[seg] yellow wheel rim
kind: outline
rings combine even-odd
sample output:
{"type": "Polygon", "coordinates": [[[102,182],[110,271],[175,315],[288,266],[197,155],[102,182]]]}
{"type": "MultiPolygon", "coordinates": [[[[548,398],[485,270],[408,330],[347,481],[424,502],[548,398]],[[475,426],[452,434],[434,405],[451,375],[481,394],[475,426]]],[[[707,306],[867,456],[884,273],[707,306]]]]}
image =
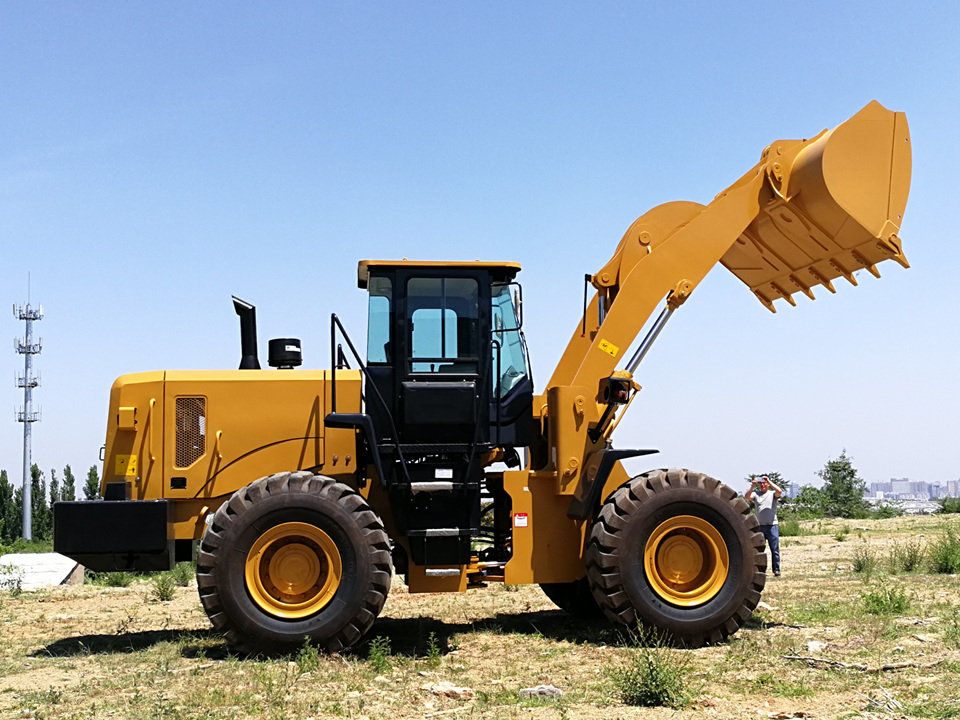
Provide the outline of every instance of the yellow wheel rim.
{"type": "Polygon", "coordinates": [[[699,517],[686,515],[674,517],[661,523],[653,532],[645,545],[644,560],[646,575],[656,593],[665,600],[675,605],[690,607],[704,604],[714,597],[723,585],[729,571],[729,553],[721,535],[713,525],[699,517]]]}
{"type": "Polygon", "coordinates": [[[335,543],[325,532],[310,524],[291,522],[272,527],[257,539],[247,555],[245,566],[246,586],[254,602],[266,612],[278,618],[293,619],[306,617],[317,612],[329,603],[338,589],[342,574],[341,558],[335,543]]]}

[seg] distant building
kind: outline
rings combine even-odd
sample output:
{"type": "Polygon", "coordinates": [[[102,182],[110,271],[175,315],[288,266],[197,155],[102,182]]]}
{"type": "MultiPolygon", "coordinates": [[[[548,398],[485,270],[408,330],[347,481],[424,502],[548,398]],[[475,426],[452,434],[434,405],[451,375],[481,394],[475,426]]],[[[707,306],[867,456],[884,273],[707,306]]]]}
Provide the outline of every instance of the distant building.
{"type": "Polygon", "coordinates": [[[914,481],[907,478],[892,478],[887,482],[871,482],[864,497],[880,500],[905,500],[921,502],[928,502],[944,497],[960,497],[960,480],[954,481],[949,481],[944,485],[922,481],[914,481]]]}

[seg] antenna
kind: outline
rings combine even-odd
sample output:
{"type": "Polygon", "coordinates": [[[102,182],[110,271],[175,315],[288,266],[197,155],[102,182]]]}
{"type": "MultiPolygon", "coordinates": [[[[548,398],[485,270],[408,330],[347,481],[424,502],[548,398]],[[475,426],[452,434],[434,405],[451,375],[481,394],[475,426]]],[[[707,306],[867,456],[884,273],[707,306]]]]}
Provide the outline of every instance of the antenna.
{"type": "Polygon", "coordinates": [[[32,424],[41,420],[41,412],[32,410],[32,390],[40,385],[40,377],[33,373],[33,357],[42,351],[42,339],[34,343],[33,336],[33,322],[43,319],[43,309],[41,305],[34,309],[29,302],[30,288],[30,280],[28,274],[28,300],[26,305],[13,305],[14,316],[25,323],[25,335],[23,340],[16,339],[14,345],[16,352],[24,356],[24,374],[16,376],[17,387],[24,389],[24,404],[17,412],[17,421],[24,424],[22,497],[23,501],[23,524],[22,537],[26,540],[32,540],[32,525],[31,468],[32,464],[31,447],[32,424]]]}

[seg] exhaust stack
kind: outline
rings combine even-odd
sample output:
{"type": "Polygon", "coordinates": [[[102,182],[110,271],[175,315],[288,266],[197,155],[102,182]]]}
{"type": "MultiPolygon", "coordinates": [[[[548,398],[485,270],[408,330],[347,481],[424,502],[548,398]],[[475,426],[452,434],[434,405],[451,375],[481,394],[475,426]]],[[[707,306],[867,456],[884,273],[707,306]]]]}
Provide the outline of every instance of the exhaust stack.
{"type": "Polygon", "coordinates": [[[237,314],[240,318],[241,348],[242,357],[240,362],[239,369],[261,369],[258,358],[256,324],[256,312],[254,306],[233,296],[234,307],[237,314]]]}

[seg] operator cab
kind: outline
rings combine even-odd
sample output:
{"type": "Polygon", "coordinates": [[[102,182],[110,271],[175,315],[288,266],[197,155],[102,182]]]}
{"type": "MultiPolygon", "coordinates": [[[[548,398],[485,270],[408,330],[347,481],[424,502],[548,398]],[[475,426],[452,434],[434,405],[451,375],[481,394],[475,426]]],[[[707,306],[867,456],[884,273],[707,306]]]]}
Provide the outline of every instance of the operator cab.
{"type": "Polygon", "coordinates": [[[531,410],[533,390],[521,327],[520,286],[513,281],[520,268],[516,263],[375,261],[362,261],[359,266],[359,286],[369,291],[367,371],[376,392],[366,391],[366,412],[372,419],[379,448],[399,447],[409,456],[476,454],[498,446],[509,452],[532,442],[534,428],[531,410]]]}

